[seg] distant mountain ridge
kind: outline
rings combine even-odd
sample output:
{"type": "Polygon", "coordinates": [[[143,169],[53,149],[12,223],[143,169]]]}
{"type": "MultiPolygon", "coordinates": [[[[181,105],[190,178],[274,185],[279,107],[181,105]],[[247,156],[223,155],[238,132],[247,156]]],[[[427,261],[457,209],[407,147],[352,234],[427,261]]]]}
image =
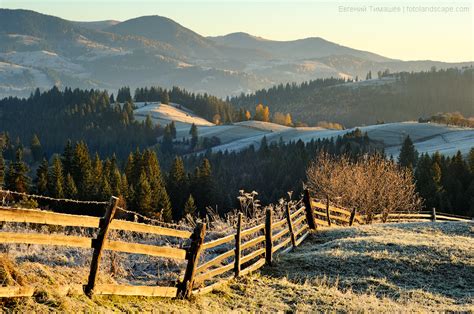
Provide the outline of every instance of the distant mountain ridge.
{"type": "Polygon", "coordinates": [[[247,33],[239,32],[215,37],[207,37],[214,41],[221,44],[233,47],[239,47],[243,48],[264,50],[270,52],[275,56],[288,59],[293,58],[319,58],[334,55],[350,55],[363,58],[370,61],[379,62],[396,61],[376,54],[347,47],[336,44],[319,37],[313,37],[288,41],[276,41],[250,35],[247,33]]]}
{"type": "Polygon", "coordinates": [[[373,53],[339,45],[318,37],[287,41],[273,41],[242,33],[236,33],[215,37],[205,37],[168,18],[156,15],[139,17],[121,22],[112,20],[106,21],[84,22],[70,21],[32,11],[0,9],[0,96],[17,95],[28,95],[36,87],[47,89],[53,85],[86,88],[99,88],[108,89],[112,92],[125,85],[132,87],[156,85],[165,87],[178,86],[197,92],[205,92],[222,97],[247,93],[281,83],[306,81],[318,78],[334,77],[347,78],[363,77],[369,71],[375,72],[387,68],[393,71],[429,70],[433,65],[439,68],[469,66],[473,63],[447,63],[431,61],[403,61],[390,59],[373,53]]]}

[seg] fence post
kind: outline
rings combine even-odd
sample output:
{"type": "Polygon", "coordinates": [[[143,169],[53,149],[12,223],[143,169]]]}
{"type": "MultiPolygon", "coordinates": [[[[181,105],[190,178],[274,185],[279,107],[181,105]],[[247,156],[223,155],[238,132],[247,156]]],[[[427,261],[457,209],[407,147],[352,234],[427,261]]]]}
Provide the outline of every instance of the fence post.
{"type": "Polygon", "coordinates": [[[354,208],[351,213],[350,218],[349,226],[352,226],[355,219],[356,213],[356,208],[354,208]]]}
{"type": "Polygon", "coordinates": [[[296,246],[296,241],[293,229],[293,226],[292,221],[290,215],[290,210],[289,201],[286,205],[286,216],[289,230],[291,241],[293,248],[297,247],[296,246]]]}
{"type": "Polygon", "coordinates": [[[306,219],[310,230],[316,230],[316,225],[314,219],[314,213],[311,205],[311,201],[309,191],[307,188],[304,191],[303,203],[304,203],[306,215],[306,219]]]}
{"type": "Polygon", "coordinates": [[[436,210],[433,206],[431,214],[431,220],[434,222],[436,222],[436,210]]]}
{"type": "Polygon", "coordinates": [[[112,196],[109,203],[104,216],[100,220],[98,233],[97,238],[92,241],[92,246],[94,249],[93,253],[90,267],[90,271],[87,284],[84,291],[87,296],[92,297],[98,274],[104,243],[107,238],[110,223],[114,217],[118,204],[119,200],[116,196],[112,196]]]}
{"type": "Polygon", "coordinates": [[[177,298],[188,298],[191,296],[194,283],[194,278],[196,273],[196,269],[198,264],[202,246],[205,237],[206,227],[205,223],[199,222],[195,228],[191,237],[191,244],[187,252],[186,257],[188,262],[186,268],[184,277],[182,282],[178,286],[177,298]]]}
{"type": "Polygon", "coordinates": [[[235,238],[235,254],[234,269],[235,277],[237,277],[240,275],[241,267],[240,263],[241,257],[241,241],[242,221],[242,215],[241,211],[238,215],[238,217],[237,228],[235,238]]]}
{"type": "Polygon", "coordinates": [[[272,212],[271,208],[267,208],[266,212],[265,231],[265,245],[266,249],[265,254],[266,264],[271,265],[272,263],[272,251],[273,247],[272,236],[272,212]]]}
{"type": "Polygon", "coordinates": [[[328,224],[328,226],[331,226],[330,209],[329,208],[329,205],[330,207],[329,202],[330,202],[329,195],[327,195],[326,198],[326,212],[328,224]]]}

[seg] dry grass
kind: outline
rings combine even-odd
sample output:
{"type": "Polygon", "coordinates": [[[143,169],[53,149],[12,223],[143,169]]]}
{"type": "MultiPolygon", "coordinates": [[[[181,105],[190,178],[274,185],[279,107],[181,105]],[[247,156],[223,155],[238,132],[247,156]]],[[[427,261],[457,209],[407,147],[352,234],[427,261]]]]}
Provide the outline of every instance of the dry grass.
{"type": "MultiPolygon", "coordinates": [[[[261,273],[234,280],[222,288],[207,295],[197,297],[190,301],[185,301],[157,298],[129,297],[97,297],[92,300],[82,296],[60,296],[54,293],[54,284],[81,283],[86,281],[87,267],[68,267],[42,264],[25,260],[12,261],[11,257],[3,256],[0,260],[0,279],[9,284],[34,285],[43,289],[35,297],[3,301],[3,310],[38,311],[91,311],[95,312],[122,311],[236,312],[243,311],[359,311],[390,312],[465,311],[474,312],[474,238],[474,228],[471,223],[423,223],[383,224],[350,228],[335,228],[322,230],[305,241],[296,251],[279,257],[276,262],[277,267],[265,267],[261,273]]],[[[114,282],[113,278],[104,273],[100,277],[102,282],[114,282]]]]}

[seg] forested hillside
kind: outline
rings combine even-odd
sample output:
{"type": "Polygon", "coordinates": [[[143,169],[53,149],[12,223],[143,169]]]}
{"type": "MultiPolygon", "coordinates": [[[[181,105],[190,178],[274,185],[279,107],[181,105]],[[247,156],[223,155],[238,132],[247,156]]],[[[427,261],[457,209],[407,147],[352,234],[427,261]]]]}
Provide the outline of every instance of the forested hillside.
{"type": "Polygon", "coordinates": [[[344,83],[341,79],[323,79],[297,85],[281,85],[268,89],[261,90],[251,94],[229,99],[234,106],[252,109],[259,103],[269,106],[271,111],[290,112],[294,120],[304,122],[310,125],[315,125],[320,121],[328,121],[340,123],[348,127],[366,124],[374,124],[381,121],[388,122],[415,120],[422,118],[428,118],[440,112],[453,112],[458,111],[466,117],[474,116],[474,68],[461,69],[453,69],[414,73],[403,72],[395,74],[381,73],[379,78],[366,81],[344,83]]]}
{"type": "Polygon", "coordinates": [[[6,132],[8,142],[16,143],[21,142],[27,144],[34,136],[38,137],[42,145],[42,151],[48,156],[60,151],[68,139],[75,141],[85,141],[91,150],[103,156],[109,156],[114,153],[123,158],[131,151],[138,147],[142,149],[157,143],[157,138],[162,135],[164,126],[154,125],[150,118],[140,123],[135,119],[133,111],[135,107],[133,102],[160,101],[164,103],[173,102],[184,105],[198,114],[217,123],[232,122],[236,115],[231,105],[213,96],[205,94],[195,94],[176,87],[169,90],[160,87],[138,88],[133,96],[128,87],[120,88],[116,98],[112,95],[108,95],[107,91],[74,89],[66,88],[62,91],[55,86],[51,90],[42,92],[38,90],[28,98],[9,97],[0,100],[0,132],[6,132]]]}
{"type": "Polygon", "coordinates": [[[47,156],[60,151],[68,139],[75,141],[85,141],[91,149],[105,155],[111,155],[115,153],[121,156],[126,156],[129,152],[137,147],[145,148],[155,143],[156,137],[163,133],[159,127],[153,126],[149,120],[142,123],[135,121],[133,113],[133,106],[130,102],[122,106],[110,103],[110,97],[106,91],[92,90],[85,90],[65,88],[62,92],[56,86],[50,90],[42,93],[38,90],[28,98],[5,98],[0,101],[0,131],[7,134],[7,142],[15,143],[20,142],[27,144],[36,135],[40,139],[43,151],[47,156]]]}

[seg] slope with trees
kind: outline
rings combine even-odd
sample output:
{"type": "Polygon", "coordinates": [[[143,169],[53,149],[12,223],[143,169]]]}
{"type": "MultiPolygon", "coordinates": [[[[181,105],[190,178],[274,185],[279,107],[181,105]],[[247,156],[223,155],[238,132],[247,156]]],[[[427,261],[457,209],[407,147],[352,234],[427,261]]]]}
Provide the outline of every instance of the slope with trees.
{"type": "Polygon", "coordinates": [[[341,123],[347,127],[366,124],[374,124],[380,121],[388,122],[424,119],[428,118],[440,112],[450,112],[457,111],[468,117],[474,116],[474,69],[470,68],[463,69],[434,70],[426,72],[411,73],[405,72],[385,75],[381,74],[381,78],[357,83],[352,82],[346,83],[341,79],[323,79],[309,82],[298,85],[294,84],[280,85],[267,89],[260,90],[254,93],[231,98],[230,101],[237,107],[242,107],[246,109],[253,109],[256,104],[261,103],[269,107],[271,111],[290,112],[295,119],[311,125],[323,120],[341,123]]]}

